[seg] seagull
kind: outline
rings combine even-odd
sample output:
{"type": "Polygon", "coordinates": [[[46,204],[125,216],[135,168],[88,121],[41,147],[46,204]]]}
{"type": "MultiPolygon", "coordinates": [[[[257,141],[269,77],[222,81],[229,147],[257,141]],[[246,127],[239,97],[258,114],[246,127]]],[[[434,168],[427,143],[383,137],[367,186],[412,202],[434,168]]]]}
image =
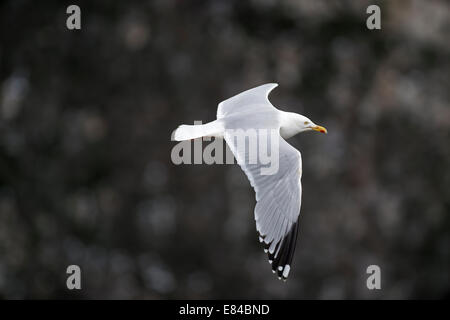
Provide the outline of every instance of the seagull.
{"type": "Polygon", "coordinates": [[[314,123],[308,118],[300,114],[278,110],[271,103],[268,98],[269,94],[279,84],[269,83],[245,91],[219,103],[217,111],[217,120],[200,125],[182,125],[173,131],[171,140],[182,141],[205,137],[223,138],[250,182],[255,191],[257,201],[254,211],[256,226],[260,242],[264,244],[264,250],[267,254],[273,273],[277,274],[279,279],[287,280],[290,271],[297,240],[302,193],[301,179],[302,175],[302,160],[300,152],[284,140],[299,133],[313,130],[318,132],[327,133],[325,128],[314,123]],[[259,129],[265,129],[277,132],[274,140],[267,139],[267,135],[263,135],[261,130],[257,131],[256,137],[261,149],[261,142],[278,146],[278,155],[277,172],[263,175],[262,170],[265,165],[260,158],[252,159],[247,149],[242,147],[231,132],[238,129],[244,130],[259,129]]]}

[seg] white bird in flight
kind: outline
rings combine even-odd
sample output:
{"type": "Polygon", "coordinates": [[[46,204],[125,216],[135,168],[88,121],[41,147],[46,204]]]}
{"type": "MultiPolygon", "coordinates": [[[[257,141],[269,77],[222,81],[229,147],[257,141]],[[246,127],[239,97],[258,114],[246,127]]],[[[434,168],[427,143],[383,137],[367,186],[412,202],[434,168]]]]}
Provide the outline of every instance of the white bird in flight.
{"type": "MultiPolygon", "coordinates": [[[[217,112],[217,120],[201,125],[181,125],[172,134],[172,139],[178,141],[188,140],[203,137],[215,137],[224,139],[244,172],[247,176],[256,194],[255,219],[260,242],[263,242],[274,273],[278,274],[279,279],[286,280],[289,274],[295,249],[298,230],[298,221],[300,212],[302,191],[301,183],[302,169],[302,162],[300,152],[284,140],[301,132],[313,130],[324,133],[328,133],[326,129],[313,123],[310,119],[300,114],[282,111],[275,108],[268,99],[268,95],[279,84],[269,83],[247,90],[220,103],[217,112]],[[278,141],[278,169],[275,174],[267,175],[260,174],[264,164],[258,159],[254,162],[250,161],[248,150],[240,145],[229,132],[237,129],[265,129],[276,130],[278,141]]],[[[257,134],[257,140],[262,141],[261,135],[257,134]]]]}

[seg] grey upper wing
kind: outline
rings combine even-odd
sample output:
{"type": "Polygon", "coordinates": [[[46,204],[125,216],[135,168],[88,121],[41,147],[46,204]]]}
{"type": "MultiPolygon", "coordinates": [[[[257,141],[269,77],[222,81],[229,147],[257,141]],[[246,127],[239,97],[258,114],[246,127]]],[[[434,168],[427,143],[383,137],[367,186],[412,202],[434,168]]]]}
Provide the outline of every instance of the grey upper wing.
{"type": "Polygon", "coordinates": [[[217,111],[217,119],[219,119],[237,112],[248,112],[263,108],[270,109],[275,109],[272,105],[268,99],[269,93],[279,84],[273,83],[269,83],[250,89],[232,97],[219,103],[217,111]]]}
{"type": "MultiPolygon", "coordinates": [[[[278,171],[273,175],[262,175],[260,170],[266,166],[258,159],[251,163],[247,144],[238,143],[237,139],[229,133],[225,132],[224,138],[236,158],[238,163],[246,174],[255,191],[257,203],[255,209],[255,217],[257,230],[260,235],[260,240],[264,242],[274,272],[278,272],[279,277],[287,278],[294,253],[298,229],[298,220],[301,204],[301,196],[302,192],[301,185],[302,164],[300,152],[285,141],[281,136],[277,135],[279,143],[279,156],[278,171]]],[[[258,145],[263,137],[258,134],[258,145]]]]}

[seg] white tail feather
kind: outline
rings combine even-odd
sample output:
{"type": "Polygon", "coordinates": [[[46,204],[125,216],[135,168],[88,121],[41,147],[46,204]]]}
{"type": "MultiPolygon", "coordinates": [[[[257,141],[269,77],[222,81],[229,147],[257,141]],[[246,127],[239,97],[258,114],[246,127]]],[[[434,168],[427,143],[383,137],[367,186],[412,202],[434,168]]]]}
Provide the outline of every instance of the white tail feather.
{"type": "Polygon", "coordinates": [[[213,121],[202,125],[181,125],[173,131],[172,136],[172,140],[178,141],[182,141],[187,140],[210,136],[210,137],[217,136],[221,136],[223,131],[220,125],[217,121],[213,121]]]}

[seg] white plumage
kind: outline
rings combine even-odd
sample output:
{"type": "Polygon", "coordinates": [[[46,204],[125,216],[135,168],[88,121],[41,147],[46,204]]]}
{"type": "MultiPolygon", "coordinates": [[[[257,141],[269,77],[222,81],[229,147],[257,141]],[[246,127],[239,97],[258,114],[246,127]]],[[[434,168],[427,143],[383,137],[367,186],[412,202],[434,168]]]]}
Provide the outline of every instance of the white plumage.
{"type": "Polygon", "coordinates": [[[224,138],[240,166],[247,176],[256,193],[255,217],[257,230],[268,254],[272,269],[281,278],[286,279],[291,268],[298,230],[298,220],[301,204],[302,189],[301,185],[302,163],[300,152],[284,140],[304,131],[313,130],[326,133],[326,129],[316,125],[309,119],[299,114],[281,111],[275,108],[268,99],[269,93],[278,85],[271,82],[243,92],[220,103],[217,110],[217,120],[201,125],[182,125],[171,134],[173,139],[179,141],[208,136],[224,138]],[[260,170],[267,166],[258,156],[255,162],[250,156],[247,147],[250,142],[248,136],[245,144],[240,143],[233,134],[237,130],[253,130],[258,130],[256,136],[259,150],[267,144],[267,151],[277,145],[278,156],[277,171],[272,174],[262,174],[260,170]],[[261,129],[276,131],[276,137],[261,134],[261,129]]]}

